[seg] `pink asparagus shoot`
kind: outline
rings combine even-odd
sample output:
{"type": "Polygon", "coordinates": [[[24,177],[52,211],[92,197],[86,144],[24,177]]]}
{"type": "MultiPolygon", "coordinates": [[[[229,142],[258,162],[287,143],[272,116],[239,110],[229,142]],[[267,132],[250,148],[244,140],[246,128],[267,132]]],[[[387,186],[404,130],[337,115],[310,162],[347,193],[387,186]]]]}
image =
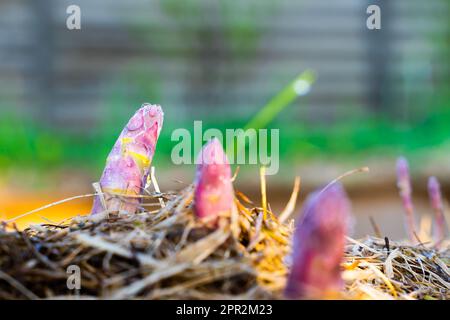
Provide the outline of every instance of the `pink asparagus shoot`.
{"type": "Polygon", "coordinates": [[[430,177],[428,181],[428,191],[430,199],[431,205],[435,213],[435,237],[436,243],[440,243],[444,240],[445,236],[444,208],[442,200],[441,189],[440,185],[436,177],[430,177]]]}
{"type": "Polygon", "coordinates": [[[197,159],[197,165],[195,182],[194,201],[194,206],[196,217],[213,225],[217,223],[219,216],[230,215],[234,207],[234,193],[231,178],[231,169],[228,160],[221,144],[218,139],[213,139],[206,144],[201,150],[197,159]]]}
{"type": "Polygon", "coordinates": [[[121,133],[107,159],[105,168],[100,180],[100,185],[103,192],[107,208],[103,208],[102,204],[98,195],[95,199],[91,214],[95,214],[107,210],[112,212],[125,211],[129,213],[135,213],[140,205],[141,200],[138,196],[142,194],[149,172],[151,163],[154,155],[157,142],[163,123],[163,111],[159,105],[143,104],[143,106],[135,113],[121,133]]]}
{"type": "Polygon", "coordinates": [[[343,257],[348,229],[351,219],[351,205],[343,188],[340,183],[336,183],[321,191],[318,191],[309,196],[304,207],[302,218],[297,223],[293,239],[292,264],[285,291],[285,295],[291,299],[323,299],[336,297],[343,285],[340,268],[343,257]]]}
{"type": "Polygon", "coordinates": [[[414,209],[412,201],[412,191],[409,170],[409,166],[406,158],[400,157],[397,162],[397,184],[406,214],[406,228],[409,239],[414,242],[416,241],[416,232],[414,216],[414,209]]]}

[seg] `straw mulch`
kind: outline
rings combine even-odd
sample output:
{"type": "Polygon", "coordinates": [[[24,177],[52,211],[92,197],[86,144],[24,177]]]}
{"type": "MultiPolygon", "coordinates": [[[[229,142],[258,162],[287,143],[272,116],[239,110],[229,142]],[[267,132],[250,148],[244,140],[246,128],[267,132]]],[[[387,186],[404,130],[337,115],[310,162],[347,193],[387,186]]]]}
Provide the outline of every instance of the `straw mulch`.
{"type": "MultiPolygon", "coordinates": [[[[255,207],[247,197],[237,191],[237,211],[221,220],[216,230],[196,221],[192,209],[193,187],[189,186],[178,193],[154,193],[146,197],[145,211],[134,215],[120,214],[99,214],[92,217],[78,217],[57,225],[48,224],[32,226],[23,231],[0,228],[0,299],[36,299],[40,298],[63,299],[83,298],[128,299],[281,299],[288,269],[293,220],[284,223],[292,212],[298,190],[295,190],[287,209],[278,217],[265,206],[255,207]],[[67,288],[67,267],[77,265],[81,271],[81,289],[78,293],[67,288]]],[[[450,286],[449,257],[448,243],[441,245],[440,251],[424,244],[413,246],[390,242],[388,249],[385,240],[369,237],[359,241],[349,239],[343,266],[346,286],[340,298],[347,299],[448,299],[450,286]]]]}

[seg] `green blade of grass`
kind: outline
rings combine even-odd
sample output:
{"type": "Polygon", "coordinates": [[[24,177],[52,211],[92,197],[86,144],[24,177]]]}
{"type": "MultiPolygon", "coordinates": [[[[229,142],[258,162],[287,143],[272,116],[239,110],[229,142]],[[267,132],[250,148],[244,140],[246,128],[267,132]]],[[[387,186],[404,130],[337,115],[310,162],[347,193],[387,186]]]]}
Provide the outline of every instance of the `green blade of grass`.
{"type": "Polygon", "coordinates": [[[297,77],[274,97],[253,117],[245,127],[245,129],[255,129],[257,130],[265,127],[282,111],[299,96],[304,96],[309,92],[312,85],[316,79],[315,73],[311,70],[306,70],[297,77]]]}
{"type": "MultiPolygon", "coordinates": [[[[275,119],[278,114],[280,113],[298,97],[308,94],[314,81],[315,83],[316,76],[313,70],[305,70],[275,96],[252,118],[244,128],[244,130],[251,129],[258,130],[264,128],[275,119]]],[[[252,139],[251,138],[243,144],[238,146],[236,144],[236,139],[234,143],[235,152],[237,148],[237,154],[242,154],[245,150],[246,146],[252,143],[252,139]]]]}

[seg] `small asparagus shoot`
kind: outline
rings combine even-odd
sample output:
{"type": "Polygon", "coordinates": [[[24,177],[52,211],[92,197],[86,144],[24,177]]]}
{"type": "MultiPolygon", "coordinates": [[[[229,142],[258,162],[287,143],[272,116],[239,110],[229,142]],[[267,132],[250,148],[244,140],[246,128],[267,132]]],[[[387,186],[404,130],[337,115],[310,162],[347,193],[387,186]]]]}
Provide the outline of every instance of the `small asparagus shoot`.
{"type": "Polygon", "coordinates": [[[445,229],[444,212],[444,208],[442,200],[441,188],[439,182],[436,177],[431,176],[428,181],[428,191],[430,199],[430,202],[435,214],[435,231],[434,229],[435,240],[437,244],[441,243],[445,237],[445,229]]]}
{"type": "Polygon", "coordinates": [[[211,225],[216,225],[220,216],[232,214],[231,213],[235,205],[234,200],[234,192],[231,177],[231,168],[222,146],[218,139],[211,139],[202,149],[199,154],[197,161],[197,165],[195,181],[194,202],[194,209],[197,218],[207,222],[211,225]]]}
{"type": "Polygon", "coordinates": [[[119,212],[124,211],[130,213],[135,213],[141,202],[140,195],[142,195],[156,147],[158,138],[163,124],[163,111],[159,105],[144,104],[133,116],[121,133],[107,159],[104,171],[99,182],[105,200],[106,208],[103,207],[100,196],[96,196],[91,214],[95,214],[107,210],[111,212],[119,212]]]}
{"type": "Polygon", "coordinates": [[[402,202],[405,210],[406,226],[406,230],[409,238],[411,242],[416,242],[416,231],[414,215],[414,209],[412,201],[412,192],[410,176],[409,170],[409,166],[407,161],[404,157],[400,157],[397,162],[397,184],[402,202]]]}
{"type": "Polygon", "coordinates": [[[285,291],[286,297],[292,299],[325,299],[335,297],[342,288],[343,284],[340,267],[343,257],[348,229],[351,219],[351,205],[341,184],[337,182],[325,189],[316,192],[309,196],[303,210],[303,214],[296,227],[293,239],[293,245],[292,264],[285,291]]]}

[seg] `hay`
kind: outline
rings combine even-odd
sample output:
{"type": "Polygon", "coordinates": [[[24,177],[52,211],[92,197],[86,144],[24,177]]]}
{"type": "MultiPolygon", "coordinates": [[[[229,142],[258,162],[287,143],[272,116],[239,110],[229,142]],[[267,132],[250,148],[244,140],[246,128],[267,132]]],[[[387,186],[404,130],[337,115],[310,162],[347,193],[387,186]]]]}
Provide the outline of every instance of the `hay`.
{"type": "Polygon", "coordinates": [[[450,256],[449,243],[442,244],[445,249],[439,251],[431,244],[412,245],[384,240],[374,237],[367,237],[359,241],[350,238],[346,250],[346,258],[344,277],[347,283],[345,296],[352,299],[410,299],[445,300],[450,299],[450,256]]]}
{"type": "Polygon", "coordinates": [[[289,252],[290,227],[279,223],[275,216],[267,209],[267,219],[262,220],[263,208],[249,208],[236,199],[238,211],[236,224],[229,223],[231,217],[223,217],[217,230],[208,229],[196,220],[192,211],[193,187],[189,186],[178,194],[155,193],[145,197],[154,200],[149,206],[159,205],[159,209],[150,212],[146,211],[135,215],[119,214],[101,214],[90,217],[78,217],[59,225],[45,224],[11,232],[4,227],[0,233],[0,299],[43,298],[69,298],[66,283],[68,275],[65,270],[71,265],[79,266],[82,273],[81,289],[83,297],[121,299],[137,298],[156,299],[201,299],[208,298],[237,299],[265,299],[280,296],[284,283],[287,270],[283,260],[289,252]],[[159,199],[165,199],[165,206],[161,207],[159,199]]]}
{"type": "MultiPolygon", "coordinates": [[[[87,217],[77,217],[59,224],[47,224],[32,226],[25,230],[7,230],[6,225],[0,228],[0,299],[74,299],[75,293],[67,288],[67,267],[77,265],[81,270],[81,299],[281,299],[285,284],[289,261],[290,241],[294,222],[282,223],[266,203],[261,207],[254,207],[249,199],[240,192],[236,192],[237,212],[222,218],[217,229],[209,229],[195,219],[192,209],[193,187],[189,186],[178,193],[149,192],[144,208],[153,208],[134,215],[105,213],[87,217]]],[[[390,242],[388,248],[385,240],[373,237],[368,237],[359,241],[349,238],[343,265],[346,286],[340,298],[347,299],[448,299],[450,286],[449,262],[450,258],[448,243],[441,244],[440,252],[430,244],[412,245],[390,242]]],[[[292,213],[293,199],[283,215],[283,220],[292,213]]],[[[295,198],[299,191],[299,180],[294,189],[295,198]]]]}

